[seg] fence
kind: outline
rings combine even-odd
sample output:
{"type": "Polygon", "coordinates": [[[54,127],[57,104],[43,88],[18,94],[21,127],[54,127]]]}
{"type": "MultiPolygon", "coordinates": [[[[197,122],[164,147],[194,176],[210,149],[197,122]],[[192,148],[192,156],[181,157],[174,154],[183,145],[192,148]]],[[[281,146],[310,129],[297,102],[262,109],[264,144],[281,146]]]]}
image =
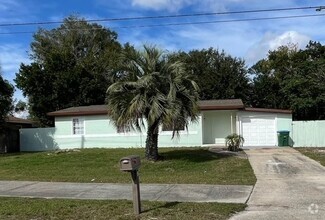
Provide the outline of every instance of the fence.
{"type": "Polygon", "coordinates": [[[320,120],[318,121],[293,121],[292,126],[293,126],[292,131],[293,146],[296,147],[325,147],[325,120],[320,120]]]}
{"type": "Polygon", "coordinates": [[[28,128],[24,129],[20,129],[20,150],[23,151],[43,151],[54,150],[58,149],[58,147],[54,137],[55,128],[28,128]]]}

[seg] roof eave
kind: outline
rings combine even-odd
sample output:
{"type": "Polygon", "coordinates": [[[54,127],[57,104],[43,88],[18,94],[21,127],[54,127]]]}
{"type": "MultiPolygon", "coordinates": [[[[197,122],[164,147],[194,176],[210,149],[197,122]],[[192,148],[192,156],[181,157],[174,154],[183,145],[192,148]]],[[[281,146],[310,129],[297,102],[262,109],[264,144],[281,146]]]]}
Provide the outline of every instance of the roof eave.
{"type": "Polygon", "coordinates": [[[107,115],[108,113],[108,111],[79,111],[77,112],[51,112],[46,115],[51,116],[75,116],[92,115],[107,115]]]}
{"type": "Polygon", "coordinates": [[[259,108],[245,108],[244,111],[253,112],[258,112],[273,113],[289,114],[292,114],[292,110],[279,109],[275,109],[259,108]]]}
{"type": "Polygon", "coordinates": [[[200,111],[205,110],[239,110],[244,109],[244,106],[240,106],[242,105],[238,106],[207,106],[199,107],[199,110],[202,110],[200,111]]]}

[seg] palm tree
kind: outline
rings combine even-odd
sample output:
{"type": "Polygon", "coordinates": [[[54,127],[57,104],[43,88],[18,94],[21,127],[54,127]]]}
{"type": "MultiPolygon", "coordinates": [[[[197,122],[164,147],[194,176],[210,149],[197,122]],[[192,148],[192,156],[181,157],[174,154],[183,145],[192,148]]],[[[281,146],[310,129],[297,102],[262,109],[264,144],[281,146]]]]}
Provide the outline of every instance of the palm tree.
{"type": "Polygon", "coordinates": [[[240,146],[244,143],[244,138],[242,136],[235,133],[229,135],[225,138],[226,142],[226,146],[227,146],[229,151],[233,151],[235,152],[239,151],[240,146]]]}
{"type": "Polygon", "coordinates": [[[144,50],[140,51],[130,51],[122,55],[122,67],[118,74],[119,80],[110,86],[107,91],[107,96],[109,116],[119,130],[127,130],[131,129],[139,131],[145,128],[147,132],[145,155],[148,160],[158,160],[160,157],[158,153],[158,142],[159,126],[162,125],[172,129],[173,133],[172,137],[178,136],[178,132],[184,128],[187,129],[189,122],[197,120],[198,104],[198,87],[185,70],[184,64],[178,61],[174,62],[169,61],[167,56],[160,50],[155,47],[149,46],[144,46],[144,50]]]}

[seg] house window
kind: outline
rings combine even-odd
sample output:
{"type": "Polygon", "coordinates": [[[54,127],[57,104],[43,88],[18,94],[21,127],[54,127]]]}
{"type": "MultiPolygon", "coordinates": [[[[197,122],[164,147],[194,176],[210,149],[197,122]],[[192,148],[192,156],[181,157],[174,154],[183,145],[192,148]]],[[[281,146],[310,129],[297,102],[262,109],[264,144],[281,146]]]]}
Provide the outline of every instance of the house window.
{"type": "Polygon", "coordinates": [[[73,134],[75,135],[79,135],[84,134],[84,120],[83,120],[79,118],[73,118],[72,122],[73,126],[73,134]]]}
{"type": "Polygon", "coordinates": [[[129,133],[130,132],[130,128],[129,127],[125,127],[123,128],[117,128],[117,133],[129,133]]]}
{"type": "Polygon", "coordinates": [[[166,126],[168,125],[163,125],[162,127],[162,131],[173,131],[174,129],[173,130],[174,127],[178,128],[179,131],[185,130],[185,126],[183,125],[177,125],[173,124],[175,125],[170,126],[172,125],[166,126]]]}

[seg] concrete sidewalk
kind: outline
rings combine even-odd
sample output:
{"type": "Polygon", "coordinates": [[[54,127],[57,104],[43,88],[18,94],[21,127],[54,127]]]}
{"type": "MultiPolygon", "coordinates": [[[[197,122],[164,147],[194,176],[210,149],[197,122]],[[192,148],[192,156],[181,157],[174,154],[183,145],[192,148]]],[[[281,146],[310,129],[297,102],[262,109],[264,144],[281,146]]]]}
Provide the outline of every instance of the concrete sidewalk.
{"type": "MultiPolygon", "coordinates": [[[[83,199],[114,200],[122,199],[131,200],[132,198],[132,191],[131,184],[90,183],[47,182],[19,181],[0,181],[0,197],[22,197],[45,198],[83,199]]],[[[245,203],[248,199],[253,187],[254,186],[234,185],[214,185],[192,184],[140,184],[141,200],[158,201],[168,201],[191,202],[209,202],[232,203],[245,203]]]]}

